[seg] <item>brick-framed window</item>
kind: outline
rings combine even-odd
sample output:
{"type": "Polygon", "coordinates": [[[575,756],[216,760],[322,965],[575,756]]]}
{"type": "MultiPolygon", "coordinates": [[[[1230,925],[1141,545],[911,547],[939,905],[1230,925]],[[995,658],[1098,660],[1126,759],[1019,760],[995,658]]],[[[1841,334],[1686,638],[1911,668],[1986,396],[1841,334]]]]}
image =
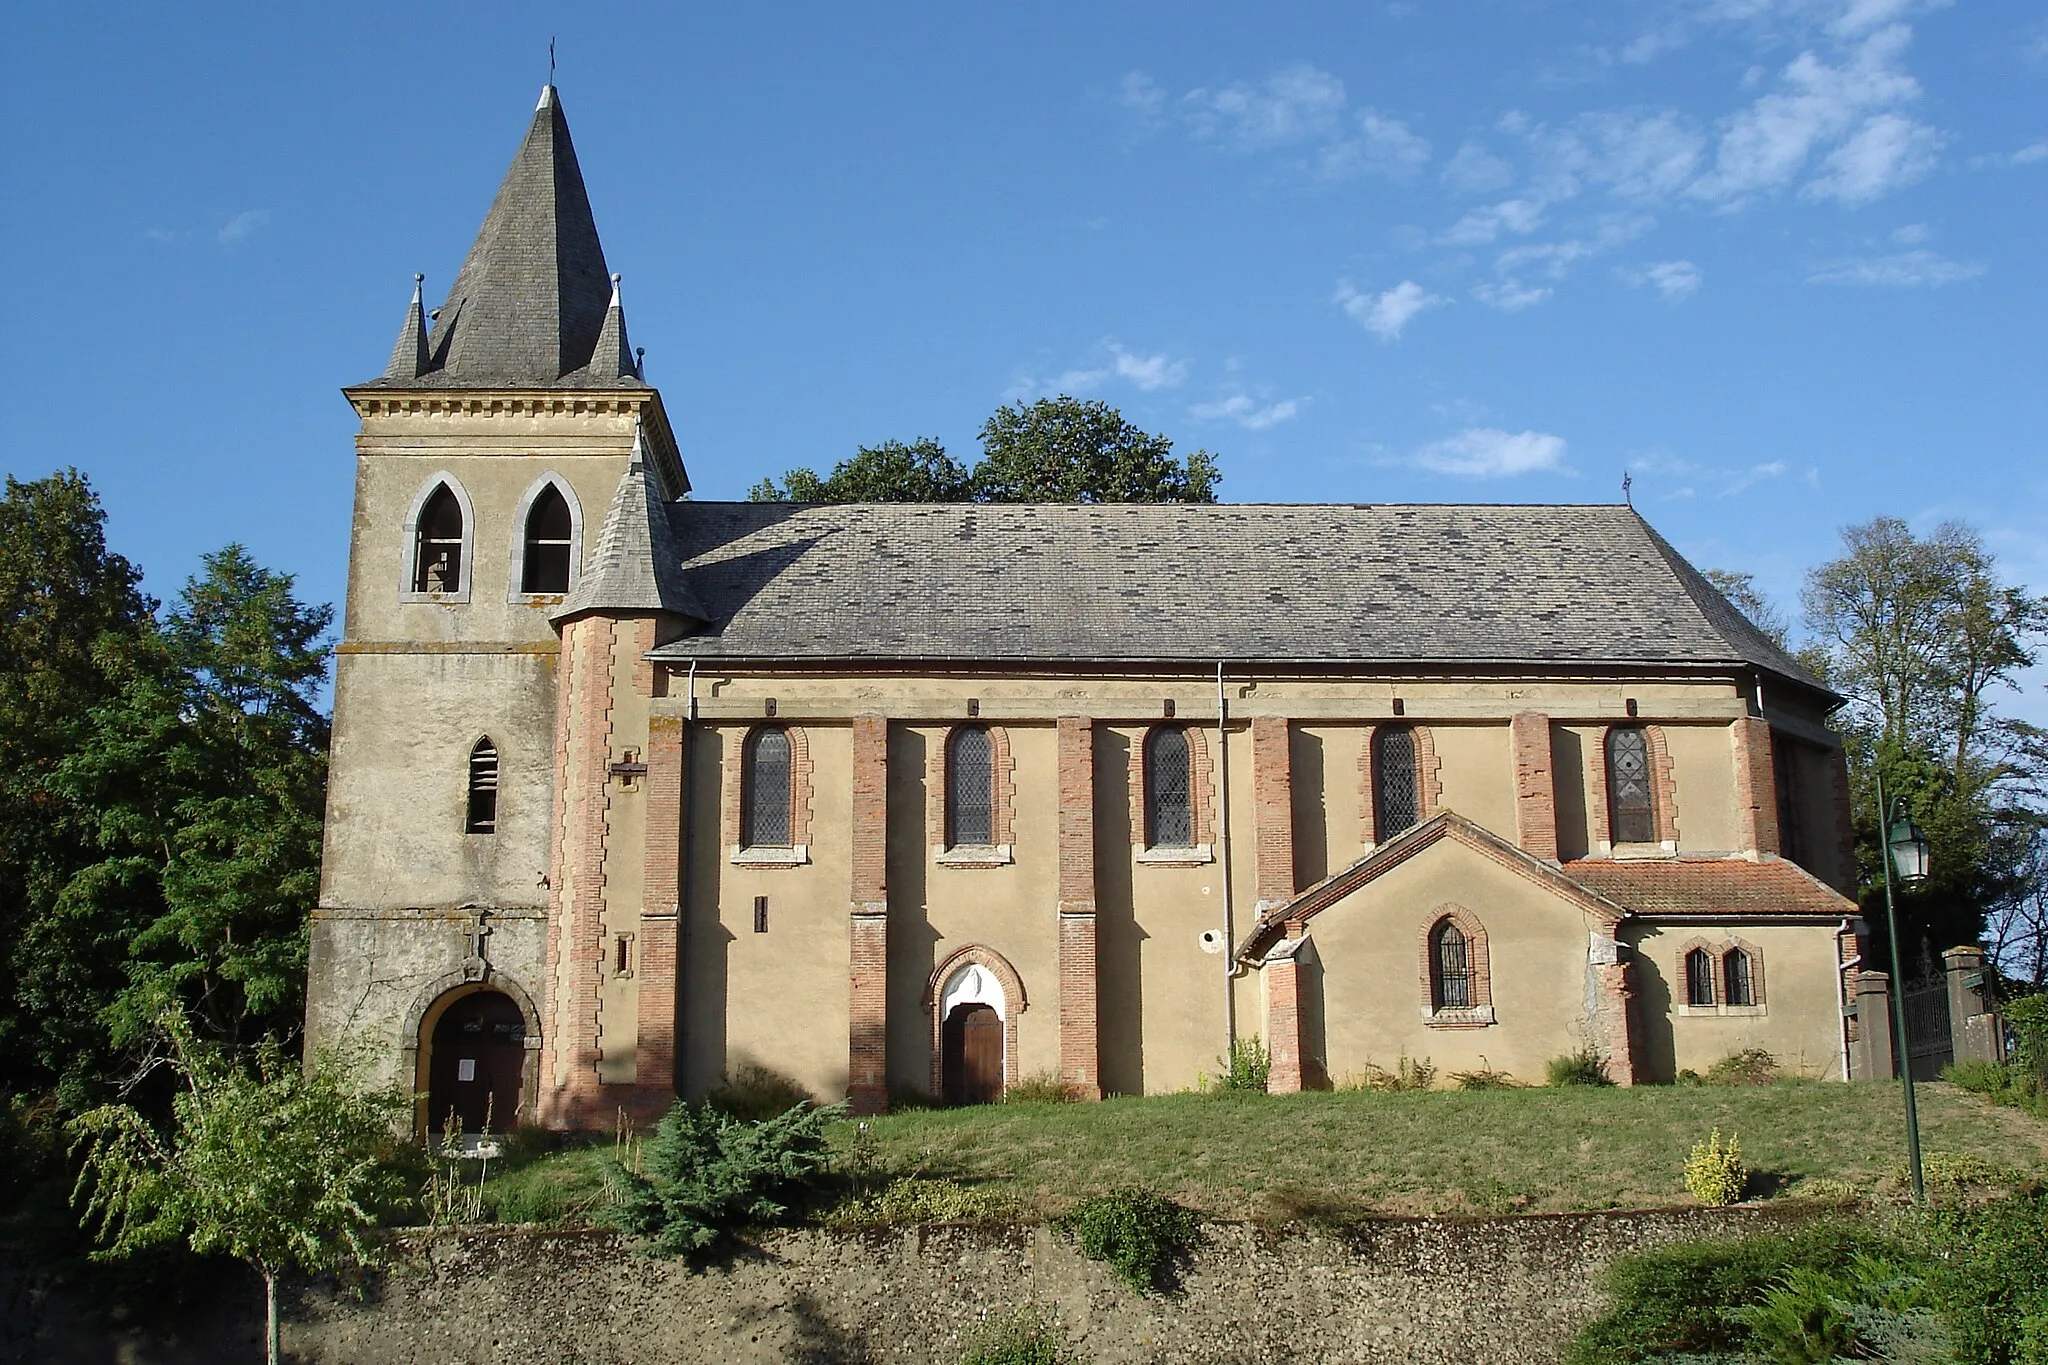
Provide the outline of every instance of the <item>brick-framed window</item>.
{"type": "MultiPolygon", "coordinates": [[[[1141,862],[1180,864],[1210,861],[1213,855],[1212,840],[1215,773],[1212,744],[1205,729],[1198,725],[1170,723],[1152,727],[1136,738],[1131,745],[1129,775],[1131,838],[1141,862]],[[1188,803],[1188,844],[1155,843],[1154,763],[1158,735],[1171,730],[1185,741],[1188,803]]],[[[1168,760],[1174,756],[1169,746],[1168,760]]]]}
{"type": "MultiPolygon", "coordinates": [[[[1617,847],[1646,851],[1658,849],[1668,852],[1676,850],[1679,828],[1674,767],[1662,726],[1655,724],[1610,726],[1601,730],[1597,747],[1587,756],[1587,808],[1595,854],[1610,856],[1617,847]],[[1626,837],[1643,833],[1638,817],[1625,834],[1617,831],[1615,758],[1617,743],[1632,756],[1639,748],[1645,759],[1650,826],[1648,838],[1626,837]],[[1617,740],[1620,733],[1640,737],[1617,740]]],[[[1645,796],[1632,790],[1626,799],[1639,808],[1645,796]]]]}
{"type": "Polygon", "coordinates": [[[1440,765],[1430,727],[1415,722],[1367,727],[1360,753],[1361,838],[1367,848],[1382,843],[1415,824],[1424,823],[1436,814],[1441,802],[1440,765]],[[1391,794],[1398,799],[1390,804],[1386,797],[1391,794]]]}
{"type": "Polygon", "coordinates": [[[1679,1013],[1686,1015],[1754,1016],[1764,1012],[1767,1004],[1763,955],[1755,944],[1734,935],[1724,939],[1690,938],[1677,947],[1679,1013]]]}
{"type": "Polygon", "coordinates": [[[1616,843],[1651,843],[1657,841],[1657,811],[1647,733],[1641,726],[1610,727],[1604,742],[1611,840],[1616,843]]]}
{"type": "Polygon", "coordinates": [[[742,737],[725,785],[725,837],[734,862],[772,866],[808,863],[812,802],[811,769],[807,735],[800,726],[772,722],[752,728],[742,737]]]}
{"type": "Polygon", "coordinates": [[[1424,922],[1419,937],[1420,961],[1421,1016],[1430,1027],[1471,1028],[1488,1026],[1497,1022],[1491,993],[1490,955],[1486,930],[1477,916],[1461,905],[1447,903],[1436,908],[1424,922]]]}
{"type": "Polygon", "coordinates": [[[937,859],[947,865],[970,866],[1000,865],[1011,861],[1014,824],[1014,759],[1010,737],[1005,727],[978,723],[958,725],[930,746],[927,773],[929,839],[937,859]]]}
{"type": "Polygon", "coordinates": [[[1149,731],[1144,742],[1145,827],[1144,840],[1148,848],[1181,848],[1194,846],[1194,803],[1192,754],[1185,726],[1159,726],[1149,731]]]}

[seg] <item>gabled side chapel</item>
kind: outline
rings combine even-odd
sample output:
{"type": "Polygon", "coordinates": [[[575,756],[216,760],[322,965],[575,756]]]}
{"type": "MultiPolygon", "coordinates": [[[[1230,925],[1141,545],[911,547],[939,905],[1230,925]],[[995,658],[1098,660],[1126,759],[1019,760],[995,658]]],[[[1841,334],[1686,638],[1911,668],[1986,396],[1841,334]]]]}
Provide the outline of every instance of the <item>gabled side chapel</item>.
{"type": "Polygon", "coordinates": [[[1859,947],[1842,747],[1823,719],[1836,697],[1755,629],[1630,507],[1365,505],[810,505],[695,502],[659,391],[643,381],[555,89],[549,87],[443,307],[427,316],[417,289],[384,375],[344,391],[361,419],[345,637],[339,648],[323,888],[313,925],[307,1035],[316,1046],[356,1035],[420,1095],[421,1125],[602,1127],[704,1094],[741,1065],[766,1066],[871,1113],[902,1093],[989,1100],[1021,1077],[1054,1071],[1089,1097],[1182,1089],[1246,1034],[1269,1045],[1275,1090],[1329,1085],[1406,1054],[1450,1072],[1485,1065],[1534,1081],[1552,1056],[1593,1046],[1618,1082],[1661,1080],[1753,1045],[1821,1077],[1849,1073],[1859,947]]]}

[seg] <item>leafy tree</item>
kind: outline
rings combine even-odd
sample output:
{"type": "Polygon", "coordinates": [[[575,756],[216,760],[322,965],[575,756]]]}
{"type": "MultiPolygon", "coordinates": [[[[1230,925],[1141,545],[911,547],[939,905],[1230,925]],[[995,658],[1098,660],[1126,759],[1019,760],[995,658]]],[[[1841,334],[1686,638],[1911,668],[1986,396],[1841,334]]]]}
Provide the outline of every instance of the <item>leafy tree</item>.
{"type": "Polygon", "coordinates": [[[977,497],[989,502],[1213,502],[1220,475],[1213,454],[1199,449],[1182,462],[1174,457],[1170,439],[1144,432],[1104,402],[1062,396],[1000,407],[981,428],[985,456],[973,473],[977,497]]]}
{"type": "Polygon", "coordinates": [[[935,438],[921,437],[907,444],[895,441],[858,449],[854,457],[835,466],[829,477],[821,478],[808,468],[788,471],[781,487],[766,478],[749,491],[752,501],[836,502],[901,502],[932,503],[969,501],[973,488],[968,470],[952,458],[935,438]]]}
{"type": "MultiPolygon", "coordinates": [[[[1881,881],[1875,786],[1880,774],[1888,794],[1905,795],[1934,845],[1933,877],[1902,904],[1902,939],[1932,949],[1980,938],[1987,910],[2024,892],[2026,830],[2042,818],[2034,803],[2048,769],[2042,731],[1996,713],[1993,693],[2016,686],[2048,629],[2048,600],[2000,582],[1994,558],[1968,526],[1947,522],[1922,539],[1898,518],[1879,518],[1843,531],[1844,555],[1811,571],[1802,599],[1806,621],[1824,658],[1827,678],[1849,700],[1838,717],[1849,742],[1858,836],[1867,886],[1881,881]]],[[[1881,914],[1881,897],[1868,897],[1872,910],[1881,914]]]]}
{"type": "Polygon", "coordinates": [[[184,1240],[198,1254],[229,1254],[252,1266],[266,1282],[268,1361],[279,1360],[278,1280],[284,1274],[353,1268],[372,1262],[376,1250],[365,1236],[404,1195],[404,1178],[392,1161],[394,1127],[408,1113],[408,1100],[395,1092],[365,1092],[354,1087],[350,1065],[330,1057],[306,1071],[268,1039],[255,1049],[255,1069],[247,1070],[197,1039],[178,1015],[167,1012],[160,1023],[171,1046],[169,1061],[184,1085],[173,1101],[170,1131],[161,1134],[136,1108],[123,1104],[102,1105],[72,1121],[83,1163],[74,1196],[106,1246],[101,1258],[121,1258],[144,1248],[184,1240]]]}
{"type": "Polygon", "coordinates": [[[1105,403],[1062,396],[1000,407],[981,430],[984,455],[971,472],[949,456],[934,438],[863,448],[824,477],[802,467],[786,473],[781,484],[766,478],[749,491],[750,500],[813,502],[1214,502],[1219,473],[1213,454],[1199,449],[1183,461],[1174,456],[1170,439],[1145,432],[1105,403]]]}
{"type": "Polygon", "coordinates": [[[1781,648],[1789,648],[1789,623],[1781,610],[1765,596],[1750,573],[1716,569],[1704,570],[1704,577],[1765,635],[1781,648]]]}
{"type": "Polygon", "coordinates": [[[90,1022],[90,1007],[71,1009],[72,1000],[102,998],[109,983],[118,984],[120,954],[91,953],[72,964],[71,979],[49,1013],[34,1007],[19,992],[25,975],[24,940],[52,910],[64,885],[96,856],[92,816],[55,780],[61,760],[81,744],[91,725],[91,711],[118,691],[115,661],[150,629],[154,605],[139,589],[140,572],[127,559],[106,550],[103,509],[86,479],[74,469],[25,483],[8,477],[0,504],[0,970],[7,984],[0,992],[0,1073],[19,1081],[49,1071],[80,1048],[79,1019],[90,1022]]]}

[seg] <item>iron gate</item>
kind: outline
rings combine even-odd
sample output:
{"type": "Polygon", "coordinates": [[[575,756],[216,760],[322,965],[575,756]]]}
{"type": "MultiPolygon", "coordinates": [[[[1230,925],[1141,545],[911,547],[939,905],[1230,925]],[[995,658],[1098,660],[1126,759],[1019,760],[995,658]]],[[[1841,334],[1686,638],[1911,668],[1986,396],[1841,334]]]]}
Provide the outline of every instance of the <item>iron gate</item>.
{"type": "Polygon", "coordinates": [[[1913,1078],[1917,1080],[1938,1079],[1941,1068],[1954,1060],[1947,980],[1942,976],[1934,976],[1906,983],[1903,1001],[1908,1038],[1905,1051],[1913,1078]]]}

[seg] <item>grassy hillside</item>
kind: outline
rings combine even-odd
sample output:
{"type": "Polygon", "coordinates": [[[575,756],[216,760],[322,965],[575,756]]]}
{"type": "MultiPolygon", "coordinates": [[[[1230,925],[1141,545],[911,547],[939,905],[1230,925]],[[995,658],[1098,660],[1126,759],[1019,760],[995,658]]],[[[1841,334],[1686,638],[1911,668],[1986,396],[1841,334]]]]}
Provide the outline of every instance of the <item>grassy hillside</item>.
{"type": "MultiPolygon", "coordinates": [[[[1026,1219],[1058,1214],[1083,1197],[1128,1184],[1148,1185],[1212,1216],[1279,1220],[1388,1214],[1545,1212],[1690,1203],[1681,1178],[1686,1154],[1714,1128],[1741,1135],[1745,1158],[1757,1175],[1750,1198],[1822,1193],[1818,1180],[1845,1182],[1865,1194],[1893,1190],[1904,1159],[1902,1100],[1897,1084],[1786,1081],[1754,1087],[1541,1088],[1516,1090],[1177,1095],[1081,1104],[1028,1103],[902,1112],[834,1129],[844,1171],[883,1177],[916,1174],[959,1181],[987,1191],[1026,1219]]],[[[1950,1085],[1919,1088],[1924,1147],[2024,1174],[2048,1174],[2048,1121],[1995,1106],[1950,1085]]],[[[602,1202],[601,1172],[612,1148],[608,1141],[498,1168],[493,1199],[509,1222],[587,1212],[602,1202]]]]}
{"type": "MultiPolygon", "coordinates": [[[[1553,1211],[1685,1204],[1682,1167],[1690,1148],[1713,1128],[1741,1135],[1745,1160],[1759,1174],[1758,1191],[1799,1193],[1800,1183],[1829,1178],[1872,1192],[1904,1163],[1903,1101],[1897,1084],[1786,1081],[1755,1087],[1538,1088],[1525,1090],[1181,1095],[1080,1104],[1026,1104],[907,1112],[872,1120],[867,1140],[886,1167],[988,1184],[1036,1214],[1055,1212],[1082,1196],[1128,1182],[1150,1185],[1214,1216],[1283,1217],[1319,1214],[1553,1211]]],[[[2048,1170],[2048,1123],[1938,1083],[1917,1088],[1924,1149],[1974,1156],[2020,1173],[2048,1170]]]]}

